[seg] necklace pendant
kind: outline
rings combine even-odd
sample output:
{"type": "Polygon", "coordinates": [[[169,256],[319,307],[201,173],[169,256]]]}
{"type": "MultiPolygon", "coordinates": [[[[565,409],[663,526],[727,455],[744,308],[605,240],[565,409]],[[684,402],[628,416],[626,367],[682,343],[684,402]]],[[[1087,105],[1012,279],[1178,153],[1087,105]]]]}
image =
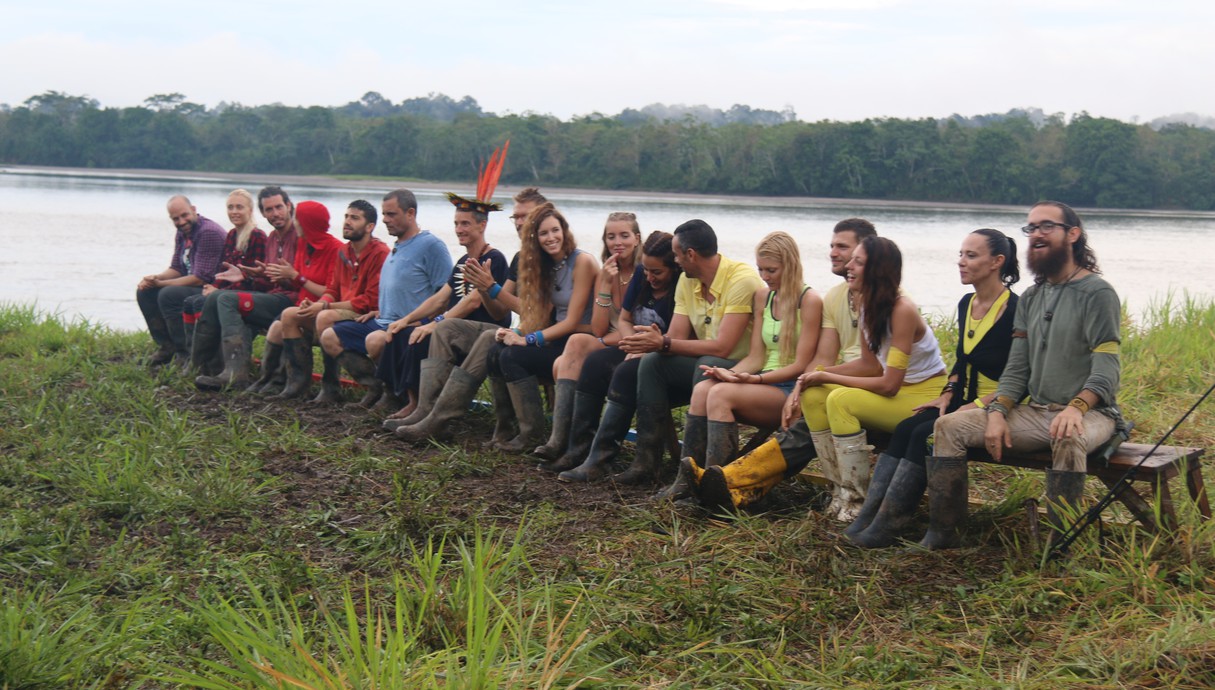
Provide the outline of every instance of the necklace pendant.
{"type": "Polygon", "coordinates": [[[975,336],[975,332],[972,328],[971,330],[968,330],[967,335],[968,338],[972,338],[975,336]]]}
{"type": "Polygon", "coordinates": [[[771,339],[773,343],[778,343],[779,341],[779,334],[773,334],[771,338],[771,339]]]}
{"type": "Polygon", "coordinates": [[[854,319],[851,320],[851,324],[853,328],[856,328],[858,324],[858,320],[854,318],[854,319]]]}

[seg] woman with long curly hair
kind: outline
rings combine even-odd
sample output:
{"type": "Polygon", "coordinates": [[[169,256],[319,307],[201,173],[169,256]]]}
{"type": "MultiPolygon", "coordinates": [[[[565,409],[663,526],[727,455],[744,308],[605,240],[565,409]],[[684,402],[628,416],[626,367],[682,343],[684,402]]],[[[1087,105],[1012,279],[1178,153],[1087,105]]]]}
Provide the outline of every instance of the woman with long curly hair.
{"type": "Polygon", "coordinates": [[[544,411],[540,398],[539,381],[550,378],[554,363],[561,354],[568,338],[575,333],[590,331],[593,288],[599,268],[593,256],[578,247],[565,217],[549,202],[531,211],[524,227],[521,245],[517,287],[520,305],[520,319],[518,328],[501,328],[496,333],[497,344],[489,353],[489,374],[505,379],[509,400],[494,399],[495,406],[509,406],[517,417],[519,432],[513,439],[496,445],[498,449],[509,452],[523,451],[544,440],[544,411]]]}
{"type": "Polygon", "coordinates": [[[869,481],[871,446],[867,444],[866,427],[890,433],[921,406],[934,400],[947,382],[946,369],[936,337],[912,300],[900,293],[902,256],[897,244],[885,237],[867,237],[856,249],[847,265],[847,281],[858,294],[862,356],[857,360],[808,372],[799,377],[802,387],[801,406],[825,475],[833,484],[833,499],[826,512],[842,522],[853,523],[860,511],[869,481]]]}

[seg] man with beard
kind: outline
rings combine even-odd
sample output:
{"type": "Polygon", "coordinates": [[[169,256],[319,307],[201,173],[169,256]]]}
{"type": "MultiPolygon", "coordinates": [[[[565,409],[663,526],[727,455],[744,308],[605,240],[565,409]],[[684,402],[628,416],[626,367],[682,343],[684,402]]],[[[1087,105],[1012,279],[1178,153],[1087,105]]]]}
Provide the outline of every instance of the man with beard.
{"type": "MultiPolygon", "coordinates": [[[[448,249],[438,237],[421,229],[417,221],[417,199],[411,190],[401,188],[387,193],[382,200],[382,215],[386,231],[397,240],[381,266],[378,307],[354,320],[337,322],[322,332],[321,347],[327,355],[336,359],[367,392],[359,402],[360,406],[369,407],[381,399],[383,384],[376,376],[376,365],[385,343],[381,337],[369,337],[387,329],[388,325],[413,311],[446,284],[453,264],[448,249]]],[[[394,411],[400,406],[398,398],[390,391],[381,405],[394,411]]]]}
{"type": "Polygon", "coordinates": [[[941,417],[935,424],[935,457],[927,459],[931,525],[921,545],[933,549],[956,547],[967,508],[967,448],[982,445],[997,463],[1006,452],[1029,453],[1050,449],[1054,465],[1045,475],[1049,523],[1058,531],[1066,527],[1061,512],[1077,505],[1083,489],[1088,454],[1103,446],[1124,423],[1115,401],[1120,381],[1120,300],[1112,287],[1101,276],[1079,216],[1061,202],[1043,201],[1032,207],[1022,231],[1028,237],[1027,262],[1036,280],[1020,299],[1014,321],[1012,347],[993,402],[984,409],[961,411],[941,417]]]}
{"type": "Polygon", "coordinates": [[[189,343],[186,338],[182,315],[186,299],[202,292],[204,286],[212,282],[220,265],[227,233],[216,223],[199,215],[187,197],[178,194],[167,202],[167,211],[176,229],[175,246],[169,267],[159,273],[142,277],[137,286],[137,302],[145,319],[151,336],[159,348],[149,361],[152,366],[162,365],[174,358],[183,364],[188,356],[189,343]]]}
{"type": "MultiPolygon", "coordinates": [[[[271,359],[270,347],[280,347],[287,366],[287,385],[279,395],[283,398],[295,398],[306,394],[310,388],[312,372],[312,347],[315,334],[320,334],[337,322],[353,320],[378,308],[380,272],[389,250],[386,244],[372,235],[377,219],[375,206],[360,198],[350,203],[344,216],[343,237],[349,243],[339,251],[332,275],[322,294],[316,300],[306,299],[282,312],[279,326],[272,327],[267,339],[267,359],[271,359]]],[[[313,402],[336,402],[340,400],[338,364],[334,357],[324,352],[324,373],[322,379],[322,391],[313,402]]]]}
{"type": "Polygon", "coordinates": [[[221,381],[215,376],[207,376],[217,369],[212,363],[218,356],[225,369],[228,362],[227,356],[242,348],[249,349],[251,338],[242,326],[245,316],[252,313],[251,305],[257,304],[266,326],[294,301],[291,297],[300,290],[286,276],[285,270],[291,269],[299,241],[295,225],[295,207],[286,191],[278,186],[271,185],[263,188],[257,195],[259,209],[272,228],[266,240],[266,262],[258,262],[256,267],[234,268],[219,277],[235,278],[234,270],[254,278],[255,290],[248,292],[225,290],[215,291],[208,295],[196,323],[191,356],[194,367],[203,374],[204,384],[208,389],[219,389],[231,380],[230,376],[221,381]],[[223,353],[223,340],[226,336],[229,352],[223,353]],[[239,299],[237,295],[246,295],[248,299],[239,299]]]}

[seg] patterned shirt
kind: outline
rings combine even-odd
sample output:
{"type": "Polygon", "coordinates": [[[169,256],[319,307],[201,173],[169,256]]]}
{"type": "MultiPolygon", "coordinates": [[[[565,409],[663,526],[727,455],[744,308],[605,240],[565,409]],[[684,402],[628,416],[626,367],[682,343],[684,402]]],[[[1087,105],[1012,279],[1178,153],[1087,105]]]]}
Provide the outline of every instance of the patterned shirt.
{"type": "MultiPolygon", "coordinates": [[[[246,248],[242,251],[238,249],[237,244],[239,231],[236,227],[228,232],[223,251],[222,263],[226,263],[233,266],[240,265],[254,267],[259,260],[265,262],[267,237],[264,231],[254,228],[249,236],[246,248]]],[[[257,279],[247,275],[242,281],[234,282],[221,279],[215,280],[214,286],[220,289],[234,289],[246,291],[256,290],[257,279]]]]}

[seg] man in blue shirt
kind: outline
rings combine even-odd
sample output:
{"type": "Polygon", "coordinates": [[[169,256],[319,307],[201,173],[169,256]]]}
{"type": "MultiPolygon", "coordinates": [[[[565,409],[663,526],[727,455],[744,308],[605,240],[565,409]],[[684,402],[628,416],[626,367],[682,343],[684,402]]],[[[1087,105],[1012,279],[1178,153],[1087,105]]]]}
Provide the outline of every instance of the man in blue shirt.
{"type": "MultiPolygon", "coordinates": [[[[409,314],[447,283],[453,264],[450,253],[442,241],[418,225],[416,196],[409,190],[401,188],[390,192],[383,197],[381,215],[388,234],[396,238],[396,242],[382,267],[379,288],[379,310],[360,316],[358,320],[340,322],[322,332],[321,343],[323,350],[338,361],[355,380],[369,390],[359,404],[367,407],[379,401],[384,387],[376,375],[376,365],[385,343],[385,332],[389,324],[409,314]]],[[[391,391],[381,405],[393,411],[403,404],[391,391]]]]}

